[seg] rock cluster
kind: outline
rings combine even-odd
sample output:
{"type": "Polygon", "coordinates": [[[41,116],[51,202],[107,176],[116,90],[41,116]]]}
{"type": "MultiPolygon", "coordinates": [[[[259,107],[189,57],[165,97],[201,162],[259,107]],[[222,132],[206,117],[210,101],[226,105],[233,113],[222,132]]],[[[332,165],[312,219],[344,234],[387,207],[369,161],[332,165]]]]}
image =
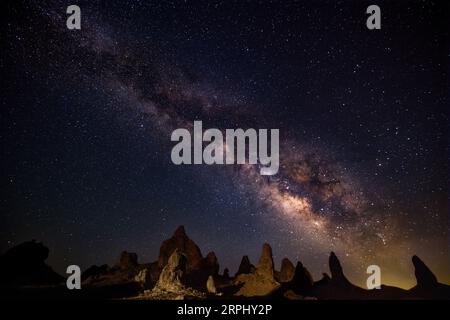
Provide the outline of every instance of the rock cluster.
{"type": "MultiPolygon", "coordinates": [[[[233,297],[277,297],[295,300],[320,299],[450,299],[450,286],[440,283],[434,274],[419,257],[413,255],[412,260],[418,285],[409,290],[382,285],[381,289],[367,290],[351,283],[344,273],[342,266],[336,254],[331,252],[329,258],[330,277],[325,272],[321,280],[314,282],[310,273],[299,260],[295,267],[287,257],[282,260],[280,272],[275,270],[271,246],[265,242],[256,268],[251,264],[247,255],[243,257],[235,276],[231,277],[227,268],[220,275],[218,258],[214,252],[209,252],[204,258],[199,248],[186,234],[184,227],[179,226],[172,237],[162,243],[157,261],[145,264],[140,264],[136,253],[124,251],[120,254],[116,264],[112,268],[106,265],[92,266],[83,272],[82,277],[84,292],[101,287],[97,292],[111,292],[111,298],[131,296],[135,299],[201,299],[214,296],[233,297]]],[[[49,250],[40,243],[32,241],[20,244],[0,256],[0,286],[15,287],[22,286],[63,284],[64,279],[44,263],[48,256],[49,250]]]]}

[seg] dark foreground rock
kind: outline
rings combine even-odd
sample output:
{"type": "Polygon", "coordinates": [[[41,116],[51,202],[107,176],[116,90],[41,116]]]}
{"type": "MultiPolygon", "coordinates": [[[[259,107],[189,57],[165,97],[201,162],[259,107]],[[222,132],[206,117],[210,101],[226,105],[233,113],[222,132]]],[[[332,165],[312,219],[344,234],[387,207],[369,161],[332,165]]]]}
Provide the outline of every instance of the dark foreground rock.
{"type": "Polygon", "coordinates": [[[277,274],[277,280],[281,283],[283,283],[291,281],[294,275],[295,269],[295,268],[291,261],[287,258],[283,258],[281,265],[280,271],[277,274]]]}
{"type": "Polygon", "coordinates": [[[10,249],[4,254],[0,256],[0,286],[7,286],[54,285],[62,283],[65,279],[45,263],[45,261],[48,257],[49,253],[49,249],[42,244],[34,240],[32,241],[22,243],[10,249]]]}
{"type": "Polygon", "coordinates": [[[412,258],[412,262],[414,266],[415,270],[415,274],[417,282],[416,286],[409,290],[410,296],[415,298],[430,299],[450,299],[450,286],[438,282],[437,277],[433,273],[420,258],[414,255],[412,258]]]}
{"type": "Polygon", "coordinates": [[[246,254],[242,259],[237,272],[235,276],[237,276],[241,274],[247,274],[251,273],[255,271],[255,269],[254,265],[251,264],[248,256],[246,254]]]}

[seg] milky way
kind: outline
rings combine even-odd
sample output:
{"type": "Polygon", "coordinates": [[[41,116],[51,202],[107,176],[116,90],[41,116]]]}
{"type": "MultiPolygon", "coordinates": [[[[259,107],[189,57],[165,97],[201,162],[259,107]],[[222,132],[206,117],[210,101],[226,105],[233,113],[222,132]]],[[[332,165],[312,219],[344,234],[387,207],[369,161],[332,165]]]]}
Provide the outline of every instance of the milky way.
{"type": "MultiPolygon", "coordinates": [[[[362,161],[350,159],[351,149],[341,150],[339,144],[324,143],[319,135],[312,134],[303,126],[289,123],[289,116],[278,118],[269,111],[273,102],[282,110],[279,106],[282,102],[271,99],[263,103],[249,90],[232,85],[224,85],[214,79],[197,60],[185,66],[189,53],[182,52],[181,58],[165,49],[170,43],[153,39],[151,33],[145,38],[111,26],[108,15],[117,9],[101,11],[100,5],[83,6],[83,23],[81,32],[68,32],[63,28],[66,16],[63,10],[64,4],[57,2],[53,6],[33,5],[30,9],[46,22],[46,32],[59,42],[52,47],[52,58],[48,59],[49,66],[58,65],[58,56],[83,55],[82,63],[73,58],[73,63],[66,60],[63,73],[56,75],[69,86],[86,86],[108,103],[95,103],[95,107],[114,117],[121,127],[133,127],[144,132],[164,156],[169,160],[170,134],[176,128],[192,128],[193,120],[202,120],[206,127],[225,128],[279,128],[281,136],[280,147],[280,172],[272,177],[261,176],[257,165],[225,166],[213,170],[205,165],[194,169],[200,184],[213,184],[212,180],[225,179],[231,183],[239,194],[237,202],[243,199],[250,202],[260,220],[278,235],[272,239],[284,237],[279,243],[290,243],[290,248],[299,248],[290,258],[300,259],[315,266],[314,275],[327,271],[324,262],[329,251],[335,250],[352,269],[360,272],[357,281],[362,281],[365,268],[372,263],[386,266],[387,274],[386,279],[392,283],[403,285],[411,283],[404,277],[397,277],[400,272],[411,272],[407,260],[411,253],[423,253],[432,242],[441,247],[443,238],[427,240],[413,232],[418,217],[410,218],[396,203],[397,196],[377,178],[379,173],[394,155],[386,155],[380,150],[373,156],[368,156],[373,166],[361,165],[362,161]]],[[[346,108],[353,98],[340,102],[341,97],[352,93],[352,88],[341,88],[334,100],[339,108],[346,108]]],[[[367,119],[377,120],[378,114],[359,115],[357,110],[354,126],[360,128],[367,119]]],[[[439,254],[435,264],[440,270],[445,268],[445,258],[449,253],[444,248],[439,254]]],[[[403,129],[394,123],[385,129],[383,134],[390,134],[403,129]]],[[[314,79],[305,79],[303,91],[308,92],[309,85],[315,87],[314,79]]],[[[228,191],[218,188],[217,200],[227,196],[228,191]]],[[[395,177],[387,172],[381,174],[385,180],[394,181],[395,177]]],[[[311,133],[323,124],[316,122],[311,125],[311,133]]],[[[238,72],[224,68],[225,77],[238,72]]],[[[305,112],[304,119],[305,123],[311,122],[311,116],[305,112]]],[[[346,123],[345,117],[354,111],[349,110],[342,117],[341,124],[346,123]]],[[[359,135],[373,135],[369,128],[359,135]]],[[[356,74],[361,67],[357,64],[352,69],[356,74]]],[[[358,130],[348,129],[350,138],[358,130]]],[[[246,80],[251,82],[252,73],[246,74],[246,80]]],[[[411,152],[404,147],[404,154],[410,156],[411,152]]],[[[379,123],[385,123],[386,112],[379,123]]],[[[436,219],[442,219],[442,212],[436,215],[436,219]]],[[[311,101],[298,101],[299,106],[311,101]]],[[[319,68],[316,73],[323,72],[326,76],[326,71],[319,68]]],[[[324,123],[330,120],[325,112],[324,123]]],[[[314,61],[304,61],[314,67],[314,61]]],[[[337,134],[341,128],[338,124],[335,129],[337,134]]],[[[376,103],[384,103],[378,97],[376,103]]],[[[411,139],[405,130],[405,138],[411,139]]],[[[396,185],[398,191],[404,187],[396,185]]]]}

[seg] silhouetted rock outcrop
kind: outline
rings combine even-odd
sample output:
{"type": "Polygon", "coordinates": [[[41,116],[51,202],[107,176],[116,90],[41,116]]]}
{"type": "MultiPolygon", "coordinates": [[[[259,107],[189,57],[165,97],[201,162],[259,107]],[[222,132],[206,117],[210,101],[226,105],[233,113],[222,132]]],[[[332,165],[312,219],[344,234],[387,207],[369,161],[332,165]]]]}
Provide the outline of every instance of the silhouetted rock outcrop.
{"type": "Polygon", "coordinates": [[[436,277],[420,258],[415,255],[412,258],[412,262],[414,266],[415,270],[415,275],[417,282],[417,286],[419,287],[428,288],[436,286],[438,282],[436,277]]]}
{"type": "Polygon", "coordinates": [[[412,262],[414,266],[417,285],[411,289],[409,291],[410,296],[417,298],[428,299],[450,299],[450,286],[438,282],[437,277],[433,273],[420,258],[415,255],[412,258],[412,262]]]}
{"type": "Polygon", "coordinates": [[[45,263],[45,261],[48,257],[49,253],[49,249],[42,244],[34,240],[32,241],[22,243],[10,249],[0,257],[0,285],[16,286],[27,285],[52,285],[60,283],[64,281],[64,277],[61,276],[45,263]]]}
{"type": "Polygon", "coordinates": [[[325,273],[323,279],[314,284],[312,291],[317,298],[322,299],[450,299],[450,286],[438,283],[437,278],[421,259],[414,255],[412,261],[415,268],[415,273],[417,280],[417,285],[410,290],[406,290],[399,288],[390,286],[382,285],[380,289],[375,289],[369,290],[353,285],[345,276],[340,263],[336,255],[332,252],[329,260],[330,270],[332,275],[331,280],[325,273]]]}
{"type": "Polygon", "coordinates": [[[334,252],[331,252],[329,259],[329,266],[331,274],[331,278],[333,282],[337,285],[342,286],[351,286],[351,284],[346,277],[343,272],[343,270],[339,260],[335,254],[334,252]]]}
{"type": "Polygon", "coordinates": [[[309,295],[311,291],[314,284],[311,274],[309,272],[303,265],[300,261],[298,261],[295,270],[293,278],[291,282],[292,286],[292,288],[296,293],[305,295],[309,295]]]}
{"type": "Polygon", "coordinates": [[[186,234],[184,227],[180,225],[176,230],[172,237],[161,244],[158,262],[158,266],[162,269],[166,264],[169,258],[173,252],[177,249],[184,253],[187,259],[187,270],[197,269],[202,260],[202,256],[201,252],[199,248],[186,234]]]}
{"type": "Polygon", "coordinates": [[[279,273],[278,274],[277,280],[282,283],[291,281],[294,275],[295,269],[295,268],[291,261],[287,258],[283,258],[281,262],[281,268],[279,273]]]}
{"type": "Polygon", "coordinates": [[[237,276],[241,274],[247,274],[251,273],[255,271],[255,269],[254,265],[251,264],[248,256],[246,254],[242,259],[237,272],[235,276],[237,276]]]}
{"type": "Polygon", "coordinates": [[[205,258],[204,258],[200,264],[199,269],[200,269],[209,275],[218,275],[219,269],[219,265],[218,260],[214,252],[209,252],[205,258]]]}
{"type": "Polygon", "coordinates": [[[229,270],[228,268],[225,268],[223,274],[223,278],[226,279],[230,279],[229,270]]]}
{"type": "Polygon", "coordinates": [[[365,299],[370,298],[369,291],[354,285],[348,280],[344,274],[341,264],[334,252],[330,252],[329,265],[331,275],[332,275],[330,280],[327,275],[324,274],[324,278],[322,280],[315,283],[311,290],[313,296],[317,297],[319,299],[365,299]]]}

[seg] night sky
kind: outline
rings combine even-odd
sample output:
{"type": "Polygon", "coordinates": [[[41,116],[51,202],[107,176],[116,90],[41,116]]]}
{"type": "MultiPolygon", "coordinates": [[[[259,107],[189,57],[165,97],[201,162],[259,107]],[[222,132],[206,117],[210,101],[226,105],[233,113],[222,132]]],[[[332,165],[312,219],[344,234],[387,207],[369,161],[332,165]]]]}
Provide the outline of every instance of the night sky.
{"type": "Polygon", "coordinates": [[[441,282],[450,283],[448,187],[448,5],[426,1],[278,1],[107,1],[6,1],[1,17],[1,97],[2,193],[0,225],[0,251],[34,238],[50,248],[49,264],[62,274],[70,263],[85,268],[93,264],[114,263],[122,249],[138,253],[140,263],[156,261],[161,241],[170,237],[178,225],[185,225],[187,233],[201,248],[203,255],[214,249],[222,268],[235,272],[243,255],[248,254],[253,264],[257,262],[263,241],[271,244],[277,269],[283,257],[302,261],[317,281],[327,269],[329,251],[336,251],[350,280],[364,286],[367,265],[380,265],[383,283],[406,287],[415,285],[411,256],[416,253],[429,265],[441,282]],[[280,171],[274,176],[260,176],[257,166],[174,165],[169,158],[173,146],[170,136],[173,129],[192,126],[194,120],[202,120],[204,128],[276,128],[280,130],[280,171]],[[66,29],[66,8],[73,3],[81,6],[81,30],[66,29]],[[381,6],[382,30],[368,30],[366,8],[372,4],[381,6]]]}

